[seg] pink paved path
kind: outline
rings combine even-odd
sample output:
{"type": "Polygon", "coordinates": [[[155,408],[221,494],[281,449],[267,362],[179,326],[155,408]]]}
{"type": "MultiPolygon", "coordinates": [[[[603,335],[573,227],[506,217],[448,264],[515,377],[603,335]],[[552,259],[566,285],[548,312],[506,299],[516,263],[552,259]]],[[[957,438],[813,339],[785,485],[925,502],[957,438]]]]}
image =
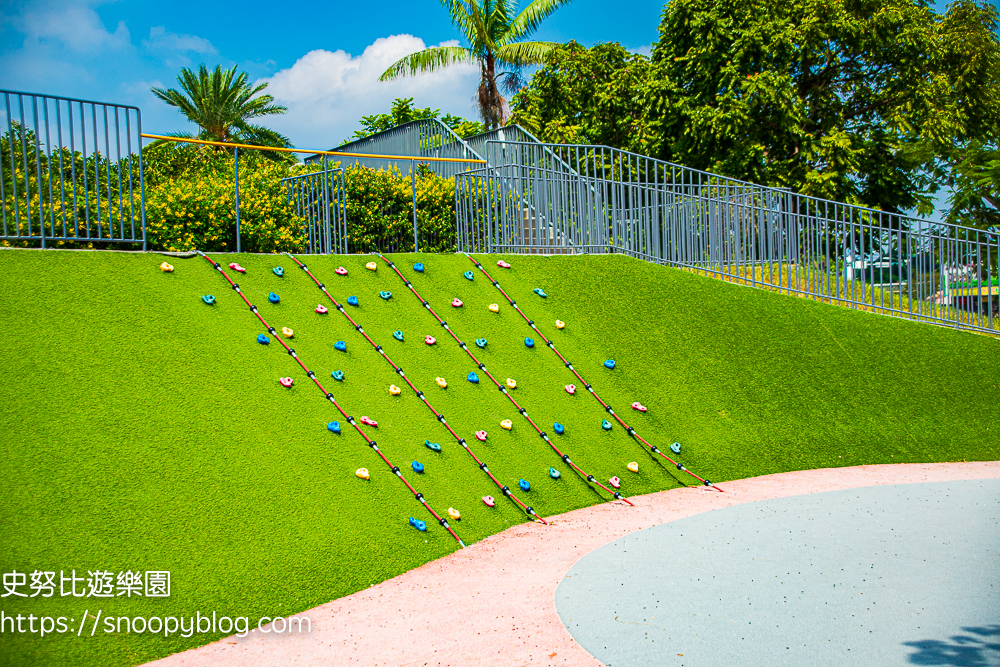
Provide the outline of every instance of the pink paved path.
{"type": "Polygon", "coordinates": [[[550,518],[551,525],[523,524],[365,590],[301,613],[312,620],[312,634],[274,635],[255,631],[243,638],[232,637],[151,663],[160,666],[192,665],[397,665],[600,665],[572,639],[557,615],[553,593],[571,565],[588,553],[631,532],[711,510],[747,502],[819,492],[878,485],[990,478],[1000,478],[1000,462],[880,465],[792,472],[723,483],[726,494],[699,488],[678,489],[629,498],[637,507],[631,508],[619,502],[605,503],[550,518]]]}

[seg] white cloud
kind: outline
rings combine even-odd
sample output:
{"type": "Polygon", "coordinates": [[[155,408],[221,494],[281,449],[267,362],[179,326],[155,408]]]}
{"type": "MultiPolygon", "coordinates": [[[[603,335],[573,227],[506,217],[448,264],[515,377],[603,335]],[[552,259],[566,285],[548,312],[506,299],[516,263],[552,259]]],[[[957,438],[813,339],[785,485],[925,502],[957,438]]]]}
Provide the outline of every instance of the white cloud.
{"type": "Polygon", "coordinates": [[[193,35],[179,34],[167,31],[162,25],[150,29],[149,39],[143,40],[142,45],[150,50],[159,51],[192,52],[202,55],[214,55],[218,53],[217,49],[207,39],[193,35]]]}
{"type": "MultiPolygon", "coordinates": [[[[324,149],[337,145],[360,127],[360,116],[388,111],[395,97],[413,97],[417,107],[441,108],[442,112],[473,118],[477,117],[473,104],[479,73],[475,64],[455,65],[440,71],[406,78],[391,82],[381,82],[377,79],[387,68],[402,57],[426,48],[424,41],[411,35],[394,35],[377,39],[356,57],[344,51],[314,50],[301,57],[294,65],[259,81],[269,83],[267,91],[289,110],[284,116],[268,118],[264,123],[290,137],[297,146],[324,149]]],[[[438,46],[457,46],[457,41],[447,41],[438,46]]]]}
{"type": "Polygon", "coordinates": [[[89,0],[42,0],[38,2],[29,3],[19,14],[11,16],[7,19],[17,30],[25,35],[27,41],[40,41],[49,40],[58,42],[78,52],[99,50],[104,48],[121,49],[131,45],[129,30],[123,21],[119,21],[114,31],[110,32],[90,5],[97,4],[89,0]]]}

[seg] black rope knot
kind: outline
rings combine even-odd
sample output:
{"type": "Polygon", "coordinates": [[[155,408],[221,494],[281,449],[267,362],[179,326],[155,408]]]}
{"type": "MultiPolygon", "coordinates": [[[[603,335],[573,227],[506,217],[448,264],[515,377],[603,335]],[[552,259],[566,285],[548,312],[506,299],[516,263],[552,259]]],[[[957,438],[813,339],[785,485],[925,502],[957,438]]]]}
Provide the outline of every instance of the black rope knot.
{"type": "Polygon", "coordinates": [[[502,492],[507,496],[510,496],[511,492],[508,486],[504,485],[502,488],[502,492]]]}
{"type": "Polygon", "coordinates": [[[595,482],[595,479],[593,475],[587,475],[587,481],[592,483],[595,482]]]}

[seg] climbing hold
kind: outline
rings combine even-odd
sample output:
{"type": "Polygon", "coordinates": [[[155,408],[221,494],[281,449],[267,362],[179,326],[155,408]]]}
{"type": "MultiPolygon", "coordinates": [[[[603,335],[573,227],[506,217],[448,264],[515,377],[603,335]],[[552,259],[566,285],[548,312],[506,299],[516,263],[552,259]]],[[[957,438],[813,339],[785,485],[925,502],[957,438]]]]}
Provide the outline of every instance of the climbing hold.
{"type": "Polygon", "coordinates": [[[555,326],[559,329],[563,329],[565,327],[565,323],[562,321],[557,319],[555,322],[555,326]]]}
{"type": "Polygon", "coordinates": [[[436,452],[441,452],[441,447],[439,443],[433,443],[428,440],[425,440],[425,446],[436,452]]]}
{"type": "Polygon", "coordinates": [[[526,347],[530,348],[534,347],[535,344],[533,339],[527,337],[524,339],[524,343],[526,347]]]}
{"type": "Polygon", "coordinates": [[[480,430],[475,432],[475,437],[479,440],[484,442],[487,438],[487,432],[484,430],[480,430]]]}
{"type": "Polygon", "coordinates": [[[366,262],[365,268],[372,271],[376,271],[377,270],[377,266],[376,262],[372,261],[367,263],[366,262]]]}
{"type": "Polygon", "coordinates": [[[447,511],[450,518],[457,521],[461,519],[461,515],[459,511],[455,508],[449,507],[447,511]]]}
{"type": "Polygon", "coordinates": [[[318,304],[315,310],[318,314],[324,314],[328,313],[328,308],[322,305],[323,304],[318,304]]]}
{"type": "Polygon", "coordinates": [[[215,297],[212,295],[204,295],[200,298],[202,298],[203,302],[207,304],[208,305],[213,305],[215,301],[215,297]]]}
{"type": "Polygon", "coordinates": [[[676,454],[680,454],[681,450],[681,446],[679,442],[674,442],[670,447],[671,451],[676,454]]]}
{"type": "Polygon", "coordinates": [[[616,361],[610,359],[605,361],[603,365],[607,368],[610,369],[614,369],[616,365],[616,361]]]}
{"type": "Polygon", "coordinates": [[[480,348],[485,348],[487,344],[487,340],[484,338],[478,338],[475,340],[475,344],[480,348]]]}
{"type": "Polygon", "coordinates": [[[454,298],[451,303],[452,306],[458,308],[456,307],[460,307],[464,304],[463,303],[460,299],[456,298],[454,298]]]}
{"type": "Polygon", "coordinates": [[[609,479],[609,482],[613,488],[617,489],[620,488],[621,484],[620,479],[616,476],[614,476],[609,479]]]}
{"type": "Polygon", "coordinates": [[[467,380],[472,383],[478,383],[479,379],[476,373],[474,372],[470,372],[467,376],[467,380]]]}
{"type": "Polygon", "coordinates": [[[368,480],[370,477],[369,471],[365,468],[359,468],[355,473],[357,477],[364,480],[368,480]]]}
{"type": "Polygon", "coordinates": [[[420,520],[410,517],[409,520],[410,525],[414,527],[418,530],[422,532],[426,532],[426,524],[424,521],[420,520]]]}
{"type": "Polygon", "coordinates": [[[565,426],[560,423],[557,422],[553,424],[553,428],[556,434],[563,434],[565,430],[565,426]]]}
{"type": "Polygon", "coordinates": [[[447,388],[447,383],[445,379],[442,377],[436,377],[435,381],[439,387],[443,388],[447,388]]]}
{"type": "Polygon", "coordinates": [[[392,293],[388,291],[380,291],[379,296],[385,300],[387,300],[392,297],[392,293]]]}
{"type": "Polygon", "coordinates": [[[389,391],[390,395],[396,396],[400,395],[401,391],[401,389],[397,386],[393,384],[391,384],[389,388],[389,391]]]}
{"type": "Polygon", "coordinates": [[[515,380],[511,378],[507,378],[505,382],[506,386],[510,389],[515,389],[517,385],[516,381],[515,380]]]}
{"type": "Polygon", "coordinates": [[[498,313],[499,312],[499,308],[498,304],[494,303],[488,306],[488,310],[494,313],[498,313]]]}
{"type": "Polygon", "coordinates": [[[343,381],[344,379],[344,372],[339,370],[336,370],[331,373],[331,375],[335,380],[339,381],[343,381]]]}
{"type": "Polygon", "coordinates": [[[341,266],[336,269],[335,270],[335,274],[343,276],[348,275],[348,270],[342,266],[341,266]]]}
{"type": "Polygon", "coordinates": [[[340,423],[336,421],[332,421],[327,424],[327,429],[334,433],[338,434],[341,433],[341,427],[340,423]]]}
{"type": "Polygon", "coordinates": [[[495,505],[495,501],[492,496],[487,495],[487,496],[482,497],[483,503],[489,507],[494,507],[495,505]]]}
{"type": "Polygon", "coordinates": [[[292,377],[284,377],[279,379],[280,384],[284,387],[288,388],[292,386],[294,381],[292,377]]]}
{"type": "Polygon", "coordinates": [[[257,342],[260,344],[264,345],[268,345],[270,341],[269,337],[263,334],[259,334],[257,337],[257,342]]]}
{"type": "Polygon", "coordinates": [[[346,342],[342,341],[336,341],[334,344],[334,348],[339,351],[346,351],[347,347],[346,342]]]}
{"type": "Polygon", "coordinates": [[[639,403],[640,402],[635,402],[631,405],[632,409],[642,412],[646,412],[647,408],[639,403]]]}
{"type": "Polygon", "coordinates": [[[536,288],[532,291],[538,295],[543,298],[547,298],[547,294],[540,288],[536,288]]]}
{"type": "Polygon", "coordinates": [[[575,394],[576,389],[576,385],[570,384],[564,387],[567,393],[571,394],[571,395],[575,394]]]}
{"type": "Polygon", "coordinates": [[[497,265],[498,267],[503,268],[510,268],[511,266],[510,264],[502,260],[498,260],[497,265]]]}
{"type": "Polygon", "coordinates": [[[270,303],[275,304],[279,303],[280,299],[280,297],[276,294],[272,292],[271,291],[268,295],[268,299],[270,303]]]}
{"type": "Polygon", "coordinates": [[[612,426],[610,422],[603,418],[602,423],[602,428],[605,430],[611,430],[612,426]]]}
{"type": "Polygon", "coordinates": [[[294,333],[293,330],[288,327],[283,327],[282,329],[282,333],[286,338],[290,338],[294,337],[294,333]]]}
{"type": "Polygon", "coordinates": [[[402,332],[399,330],[397,330],[392,333],[393,337],[399,341],[403,341],[404,340],[404,336],[402,332]]]}
{"type": "Polygon", "coordinates": [[[526,480],[522,479],[520,479],[518,483],[519,488],[523,491],[528,492],[526,491],[530,491],[530,485],[526,480]]]}
{"type": "Polygon", "coordinates": [[[639,467],[637,462],[634,461],[627,464],[628,471],[629,470],[634,473],[638,473],[639,467]]]}
{"type": "Polygon", "coordinates": [[[362,416],[360,419],[361,423],[370,426],[375,427],[379,426],[377,422],[366,416],[362,416]]]}
{"type": "Polygon", "coordinates": [[[512,421],[509,419],[505,419],[500,422],[501,427],[509,431],[512,429],[512,421]]]}
{"type": "Polygon", "coordinates": [[[231,270],[234,270],[241,273],[245,273],[246,269],[241,266],[238,263],[234,262],[228,265],[231,270]]]}
{"type": "Polygon", "coordinates": [[[559,471],[552,467],[550,467],[549,472],[550,477],[554,479],[558,479],[561,477],[561,473],[559,471]]]}
{"type": "Polygon", "coordinates": [[[468,271],[467,271],[463,274],[466,279],[470,280],[470,281],[474,279],[474,275],[472,271],[470,270],[468,271]]]}
{"type": "Polygon", "coordinates": [[[420,463],[416,461],[413,461],[411,465],[412,469],[417,473],[423,473],[424,471],[424,466],[420,463]]]}
{"type": "Polygon", "coordinates": [[[359,306],[359,304],[358,300],[356,296],[349,296],[347,299],[347,303],[350,305],[355,306],[359,306]]]}
{"type": "Polygon", "coordinates": [[[283,268],[279,266],[272,268],[273,273],[277,276],[282,277],[283,275],[283,268]]]}
{"type": "Polygon", "coordinates": [[[166,272],[172,272],[174,271],[174,267],[170,264],[164,261],[159,267],[161,271],[166,272]]]}
{"type": "Polygon", "coordinates": [[[436,339],[432,336],[428,334],[425,338],[424,342],[428,345],[433,345],[436,343],[436,339]]]}

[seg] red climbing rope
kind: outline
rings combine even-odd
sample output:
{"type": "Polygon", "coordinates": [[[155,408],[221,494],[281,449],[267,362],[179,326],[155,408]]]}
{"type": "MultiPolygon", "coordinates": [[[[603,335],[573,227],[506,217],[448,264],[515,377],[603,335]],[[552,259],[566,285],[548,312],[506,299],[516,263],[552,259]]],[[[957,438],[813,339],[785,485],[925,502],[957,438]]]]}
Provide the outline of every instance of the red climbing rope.
{"type": "Polygon", "coordinates": [[[231,288],[236,292],[265,327],[285,349],[288,354],[293,358],[325,396],[364,439],[368,446],[373,449],[392,471],[407,487],[414,496],[453,537],[461,547],[465,547],[464,543],[444,518],[437,514],[426,499],[404,477],[398,467],[394,466],[378,446],[376,441],[370,439],[358,425],[352,416],[348,414],[316,378],[315,373],[309,370],[292,348],[279,336],[274,328],[261,316],[256,307],[246,297],[237,283],[232,280],[219,264],[200,251],[196,251],[204,258],[229,282],[231,288]]]}
{"type": "Polygon", "coordinates": [[[476,456],[467,443],[451,426],[442,414],[435,409],[422,391],[418,389],[410,379],[383,349],[381,345],[377,344],[364,330],[362,326],[349,315],[346,310],[329,292],[325,285],[318,280],[305,264],[288,252],[284,253],[293,260],[304,271],[358,332],[362,335],[413,391],[418,398],[429,408],[436,418],[449,432],[504,494],[510,498],[530,516],[547,525],[546,521],[529,506],[516,497],[507,485],[502,484],[492,473],[484,462],[476,456]]]}
{"type": "Polygon", "coordinates": [[[555,445],[548,436],[528,415],[526,409],[519,405],[503,385],[488,371],[483,363],[478,360],[468,347],[437,314],[429,304],[415,289],[409,280],[405,278],[393,262],[379,253],[375,253],[395,272],[409,290],[421,303],[425,308],[452,337],[466,353],[476,365],[478,369],[485,373],[501,392],[508,398],[518,411],[566,464],[570,466],[582,477],[587,481],[599,487],[616,499],[622,500],[630,505],[635,506],[618,491],[612,491],[596,480],[594,476],[585,472],[555,445]]]}
{"type": "Polygon", "coordinates": [[[467,254],[466,255],[515,309],[533,330],[559,358],[584,386],[590,394],[594,396],[606,411],[615,418],[630,435],[648,447],[650,451],[664,458],[681,471],[697,479],[704,485],[722,492],[724,491],[711,482],[693,473],[680,463],[672,459],[637,433],[634,428],[627,424],[596,392],[575,368],[555,347],[553,342],[546,337],[532,320],[527,317],[516,303],[503,289],[499,284],[485,269],[479,261],[467,254]]]}

